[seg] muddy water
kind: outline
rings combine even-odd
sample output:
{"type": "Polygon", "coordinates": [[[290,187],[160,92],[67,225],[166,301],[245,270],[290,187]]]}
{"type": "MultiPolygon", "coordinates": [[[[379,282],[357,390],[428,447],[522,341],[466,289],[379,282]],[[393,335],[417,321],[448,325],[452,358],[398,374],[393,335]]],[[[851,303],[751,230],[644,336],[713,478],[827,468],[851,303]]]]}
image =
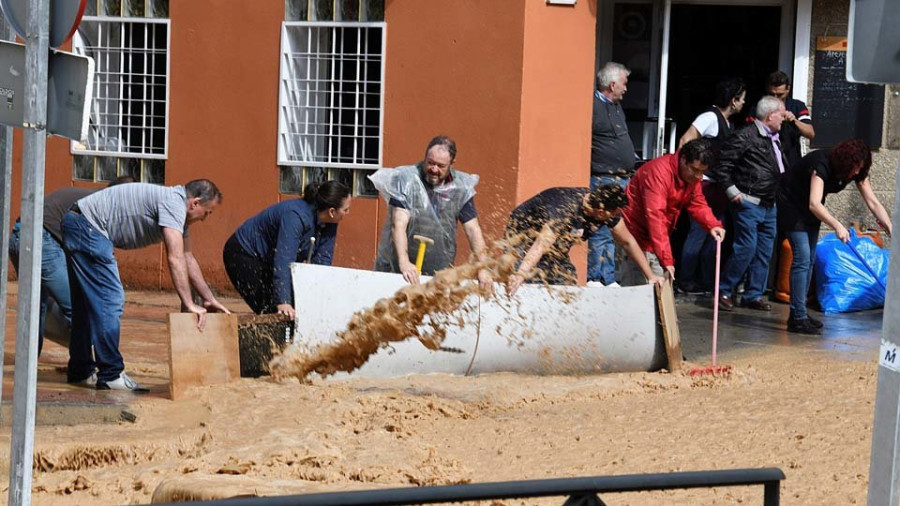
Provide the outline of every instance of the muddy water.
{"type": "MultiPolygon", "coordinates": [[[[571,377],[501,374],[472,377],[433,375],[385,380],[314,381],[243,379],[235,384],[199,390],[196,400],[174,402],[144,401],[135,406],[137,423],[108,426],[40,427],[36,437],[35,504],[132,504],[176,498],[219,498],[250,494],[265,495],[525,479],[773,466],[782,468],[787,476],[781,491],[784,505],[864,504],[868,472],[872,408],[878,366],[872,362],[844,362],[811,350],[772,347],[751,350],[745,357],[728,357],[736,372],[728,378],[693,378],[682,374],[640,373],[571,377]]],[[[762,504],[762,490],[758,486],[602,496],[608,504],[647,505],[721,505],[762,504]]],[[[494,504],[562,504],[561,498],[502,502],[494,504]]]]}

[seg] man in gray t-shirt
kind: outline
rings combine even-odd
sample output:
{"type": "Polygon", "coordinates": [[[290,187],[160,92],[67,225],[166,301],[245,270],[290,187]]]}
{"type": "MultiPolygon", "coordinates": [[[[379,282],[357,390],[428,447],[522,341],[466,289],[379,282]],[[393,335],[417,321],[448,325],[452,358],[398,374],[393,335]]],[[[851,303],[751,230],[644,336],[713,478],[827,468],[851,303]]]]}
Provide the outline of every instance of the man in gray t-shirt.
{"type": "MultiPolygon", "coordinates": [[[[41,353],[44,335],[46,313],[55,305],[57,318],[61,318],[64,327],[58,330],[64,333],[60,337],[67,340],[72,317],[71,301],[66,257],[62,247],[62,238],[61,225],[63,217],[71,206],[78,200],[99,190],[92,188],[67,187],[48,194],[44,197],[42,239],[41,282],[38,355],[41,353]]],[[[20,234],[20,223],[17,219],[10,238],[9,257],[18,273],[18,269],[20,234]]],[[[109,186],[134,182],[134,178],[130,176],[122,176],[111,182],[109,186]]]]}
{"type": "Polygon", "coordinates": [[[88,385],[96,384],[97,389],[147,391],[124,372],[124,364],[119,348],[120,319],[124,306],[124,292],[113,252],[114,248],[135,249],[161,242],[165,244],[171,278],[182,304],[182,310],[198,314],[201,331],[207,310],[229,312],[212,294],[193,255],[187,229],[190,224],[204,220],[222,200],[222,194],[211,180],[199,179],[182,186],[168,187],[139,183],[117,186],[80,199],[64,217],[62,222],[63,244],[68,258],[73,312],[68,379],[70,383],[88,385]],[[203,305],[194,304],[191,288],[203,299],[203,305]]]}

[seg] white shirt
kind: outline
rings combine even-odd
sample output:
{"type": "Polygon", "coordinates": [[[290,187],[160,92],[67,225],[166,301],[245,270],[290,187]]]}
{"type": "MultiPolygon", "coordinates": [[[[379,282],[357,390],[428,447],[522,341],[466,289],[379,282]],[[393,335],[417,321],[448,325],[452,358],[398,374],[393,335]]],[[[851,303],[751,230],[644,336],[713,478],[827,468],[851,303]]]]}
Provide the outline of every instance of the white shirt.
{"type": "Polygon", "coordinates": [[[701,114],[693,121],[692,125],[700,134],[701,138],[712,138],[718,136],[718,120],[715,113],[711,111],[708,111],[701,114]]]}

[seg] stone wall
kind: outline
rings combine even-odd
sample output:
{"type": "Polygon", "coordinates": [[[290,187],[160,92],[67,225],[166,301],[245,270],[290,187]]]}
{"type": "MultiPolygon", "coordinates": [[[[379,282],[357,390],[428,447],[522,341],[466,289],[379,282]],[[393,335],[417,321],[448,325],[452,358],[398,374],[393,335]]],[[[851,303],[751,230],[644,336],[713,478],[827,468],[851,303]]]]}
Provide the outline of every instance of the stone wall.
{"type": "MultiPolygon", "coordinates": [[[[884,129],[881,148],[873,151],[873,164],[870,174],[870,181],[878,197],[886,208],[891,212],[895,206],[897,168],[900,161],[900,98],[900,86],[889,86],[886,90],[884,129]]],[[[812,101],[813,88],[815,77],[814,67],[817,36],[844,36],[848,35],[849,0],[814,0],[813,5],[810,44],[809,84],[807,102],[811,109],[814,125],[816,116],[816,105],[812,101]]],[[[852,221],[859,221],[871,228],[877,228],[875,220],[869,212],[861,198],[852,185],[842,193],[828,197],[827,207],[841,222],[847,224],[852,221]]],[[[823,233],[831,231],[827,227],[823,226],[823,233]]]]}

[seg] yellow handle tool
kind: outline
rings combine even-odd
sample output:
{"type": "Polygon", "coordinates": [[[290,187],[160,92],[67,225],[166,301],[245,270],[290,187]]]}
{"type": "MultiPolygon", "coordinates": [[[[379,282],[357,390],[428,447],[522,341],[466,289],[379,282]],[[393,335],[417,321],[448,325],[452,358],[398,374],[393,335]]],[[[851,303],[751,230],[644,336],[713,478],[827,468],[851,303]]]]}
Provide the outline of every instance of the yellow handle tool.
{"type": "Polygon", "coordinates": [[[418,242],[418,248],[416,261],[415,263],[418,273],[421,274],[425,256],[426,249],[426,245],[433,245],[434,241],[427,237],[419,235],[414,235],[413,239],[418,242]]]}

